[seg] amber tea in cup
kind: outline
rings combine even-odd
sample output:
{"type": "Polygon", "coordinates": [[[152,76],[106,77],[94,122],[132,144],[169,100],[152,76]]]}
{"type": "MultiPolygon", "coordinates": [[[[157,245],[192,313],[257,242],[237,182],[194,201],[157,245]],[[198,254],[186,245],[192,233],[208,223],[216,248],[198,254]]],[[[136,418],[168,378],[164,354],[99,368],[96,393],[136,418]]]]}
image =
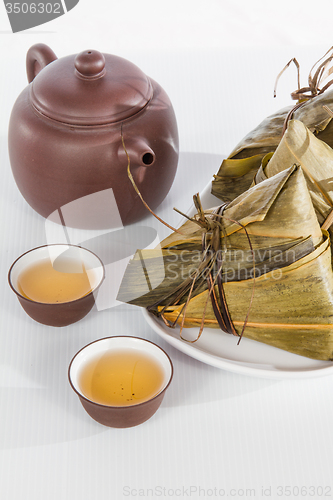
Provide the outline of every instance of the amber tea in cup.
{"type": "Polygon", "coordinates": [[[92,288],[88,274],[83,262],[78,270],[77,262],[72,259],[63,259],[60,263],[53,265],[50,259],[46,258],[23,269],[19,275],[17,281],[17,289],[21,295],[33,301],[47,303],[57,303],[68,302],[79,299],[92,291],[92,288]]]}
{"type": "Polygon", "coordinates": [[[93,358],[82,370],[79,377],[79,384],[83,394],[89,399],[96,402],[104,405],[117,406],[127,406],[144,402],[156,396],[160,391],[163,386],[164,376],[163,370],[159,363],[149,354],[131,349],[120,349],[116,351],[108,351],[101,355],[93,358]]]}
{"type": "Polygon", "coordinates": [[[63,244],[47,245],[30,250],[17,259],[11,267],[8,276],[10,286],[16,294],[22,306],[29,315],[38,322],[52,326],[66,326],[83,318],[93,306],[97,291],[104,278],[104,266],[100,259],[92,252],[79,246],[63,244]]]}
{"type": "Polygon", "coordinates": [[[100,423],[112,427],[129,427],[142,423],[151,417],[157,410],[172,379],[173,369],[169,356],[157,345],[149,341],[134,337],[122,336],[104,338],[89,344],[76,354],[72,360],[69,369],[69,380],[72,387],[79,397],[82,404],[89,415],[100,423]]]}

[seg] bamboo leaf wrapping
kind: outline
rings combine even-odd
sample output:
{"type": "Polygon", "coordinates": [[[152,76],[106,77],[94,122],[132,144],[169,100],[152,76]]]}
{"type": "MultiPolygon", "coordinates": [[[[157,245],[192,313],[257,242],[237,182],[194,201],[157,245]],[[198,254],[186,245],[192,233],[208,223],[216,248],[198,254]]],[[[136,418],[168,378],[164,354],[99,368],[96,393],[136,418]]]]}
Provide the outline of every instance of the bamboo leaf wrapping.
{"type": "MultiPolygon", "coordinates": [[[[224,250],[223,285],[230,315],[238,335],[244,323],[253,290],[253,269],[245,230],[233,221],[241,222],[250,236],[256,263],[260,273],[255,275],[255,292],[244,336],[298,354],[316,359],[328,360],[333,358],[333,282],[329,235],[321,230],[313,206],[302,168],[292,163],[288,168],[262,180],[234,199],[225,209],[220,234],[221,246],[224,250]],[[228,265],[228,258],[235,254],[238,258],[228,265]],[[240,271],[236,277],[231,273],[235,268],[240,271]]],[[[200,326],[203,318],[205,326],[219,328],[212,306],[208,300],[207,281],[198,278],[190,296],[186,294],[175,300],[176,290],[192,271],[198,268],[200,260],[194,261],[202,245],[202,235],[205,231],[192,221],[188,221],[180,227],[181,234],[174,232],[161,243],[163,259],[159,258],[155,250],[141,251],[141,257],[137,254],[129,265],[120,288],[118,299],[145,307],[149,306],[156,315],[162,314],[165,321],[180,323],[183,319],[184,305],[189,297],[184,320],[184,327],[200,326]],[[155,289],[149,291],[144,280],[148,278],[140,270],[142,258],[161,274],[161,266],[164,270],[164,277],[155,289]],[[173,260],[171,269],[167,259],[173,260]],[[181,256],[185,256],[186,266],[181,256]],[[156,299],[160,302],[154,307],[156,299]],[[133,298],[133,289],[137,295],[133,298]]],[[[205,212],[207,218],[213,209],[205,212]]],[[[222,331],[216,332],[220,335],[225,335],[222,331]]]]}
{"type": "MultiPolygon", "coordinates": [[[[327,235],[324,242],[312,253],[293,264],[278,271],[273,271],[256,279],[256,290],[247,326],[244,333],[245,337],[277,347],[293,353],[320,360],[333,360],[333,282],[331,264],[329,240],[327,235]]],[[[230,312],[235,328],[239,332],[243,324],[252,290],[252,279],[236,282],[229,282],[225,284],[225,292],[230,312]]],[[[192,299],[186,312],[185,326],[191,327],[200,325],[207,292],[206,291],[192,299]]],[[[219,328],[215,317],[210,303],[206,309],[205,324],[212,328],[219,328]]],[[[165,313],[166,318],[171,321],[177,318],[180,311],[179,307],[169,308],[165,313]]]]}
{"type": "MultiPolygon", "coordinates": [[[[259,166],[260,161],[267,153],[275,151],[281,141],[284,122],[292,106],[280,110],[264,119],[258,126],[247,134],[234,149],[226,160],[224,160],[212,183],[212,193],[219,198],[227,201],[237,196],[251,185],[252,181],[251,176],[255,172],[256,168],[255,163],[259,166]],[[243,159],[243,164],[240,164],[239,159],[243,159]]],[[[303,103],[303,105],[294,112],[293,117],[294,119],[302,122],[316,137],[333,148],[333,123],[332,119],[322,106],[326,105],[333,110],[333,88],[330,88],[323,93],[303,103]]]]}
{"type": "Polygon", "coordinates": [[[295,163],[301,166],[304,174],[314,207],[318,217],[320,224],[322,224],[333,208],[333,150],[325,143],[315,137],[303,123],[297,120],[291,120],[285,133],[277,149],[265,166],[261,171],[261,175],[265,178],[271,177],[285,169],[288,166],[295,163]]]}

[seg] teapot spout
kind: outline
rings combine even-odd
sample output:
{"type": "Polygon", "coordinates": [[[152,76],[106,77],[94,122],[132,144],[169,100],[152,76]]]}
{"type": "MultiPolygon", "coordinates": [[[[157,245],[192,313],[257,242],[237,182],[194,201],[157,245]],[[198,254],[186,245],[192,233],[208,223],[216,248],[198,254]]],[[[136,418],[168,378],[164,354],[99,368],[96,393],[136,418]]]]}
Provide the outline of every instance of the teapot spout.
{"type": "MultiPolygon", "coordinates": [[[[146,139],[140,137],[132,138],[124,139],[125,147],[130,159],[131,164],[138,166],[148,167],[154,164],[155,160],[155,154],[153,150],[149,145],[146,139]]],[[[121,157],[125,156],[126,158],[126,153],[121,142],[119,149],[119,156],[121,157]]]]}

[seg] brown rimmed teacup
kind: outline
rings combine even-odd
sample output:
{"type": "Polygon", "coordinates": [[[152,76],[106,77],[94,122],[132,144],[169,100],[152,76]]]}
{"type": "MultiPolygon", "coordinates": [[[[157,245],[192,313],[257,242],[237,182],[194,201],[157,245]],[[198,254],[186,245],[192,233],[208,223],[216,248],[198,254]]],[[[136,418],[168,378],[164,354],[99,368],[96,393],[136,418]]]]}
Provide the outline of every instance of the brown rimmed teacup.
{"type": "Polygon", "coordinates": [[[173,367],[172,362],[167,353],[159,346],[147,340],[141,338],[129,336],[115,336],[97,340],[83,347],[73,358],[69,366],[68,375],[69,381],[72,388],[78,396],[82,405],[88,414],[96,421],[106,426],[117,428],[124,428],[136,426],[146,421],[155,414],[161,403],[173,377],[173,367]],[[114,353],[122,352],[126,349],[151,356],[157,362],[163,373],[163,380],[157,394],[146,401],[135,404],[112,406],[101,404],[90,399],[85,395],[80,384],[80,379],[82,372],[90,361],[95,358],[102,356],[112,349],[114,353]]]}
{"type": "Polygon", "coordinates": [[[105,277],[105,270],[102,262],[97,255],[90,251],[79,246],[66,244],[54,244],[41,246],[28,251],[15,260],[10,269],[8,275],[9,285],[15,293],[21,305],[27,314],[33,319],[38,322],[49,326],[60,327],[67,326],[80,320],[87,315],[94,305],[97,292],[105,277]],[[22,272],[31,266],[45,260],[50,260],[54,266],[60,266],[63,259],[70,259],[82,269],[83,264],[88,276],[91,290],[88,294],[77,299],[66,302],[58,302],[54,303],[40,302],[30,299],[21,294],[18,287],[19,277],[22,272]]]}

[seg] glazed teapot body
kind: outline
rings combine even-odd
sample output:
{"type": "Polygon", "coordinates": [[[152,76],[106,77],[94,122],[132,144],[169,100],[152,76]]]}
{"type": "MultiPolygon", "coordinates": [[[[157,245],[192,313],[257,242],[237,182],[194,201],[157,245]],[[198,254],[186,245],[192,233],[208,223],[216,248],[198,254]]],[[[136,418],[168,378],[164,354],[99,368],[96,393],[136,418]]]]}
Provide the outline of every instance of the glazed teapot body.
{"type": "Polygon", "coordinates": [[[159,84],[146,76],[133,64],[119,57],[90,51],[60,59],[45,45],[39,44],[30,49],[27,55],[27,71],[30,84],[19,96],[12,110],[9,127],[9,154],[14,177],[20,191],[31,207],[44,217],[71,227],[79,227],[92,229],[114,227],[134,222],[146,216],[147,211],[130,181],[128,173],[128,163],[135,182],[145,202],[154,210],[162,201],[171,187],[176,172],[178,160],[178,133],[175,115],[170,100],[159,84]]]}

